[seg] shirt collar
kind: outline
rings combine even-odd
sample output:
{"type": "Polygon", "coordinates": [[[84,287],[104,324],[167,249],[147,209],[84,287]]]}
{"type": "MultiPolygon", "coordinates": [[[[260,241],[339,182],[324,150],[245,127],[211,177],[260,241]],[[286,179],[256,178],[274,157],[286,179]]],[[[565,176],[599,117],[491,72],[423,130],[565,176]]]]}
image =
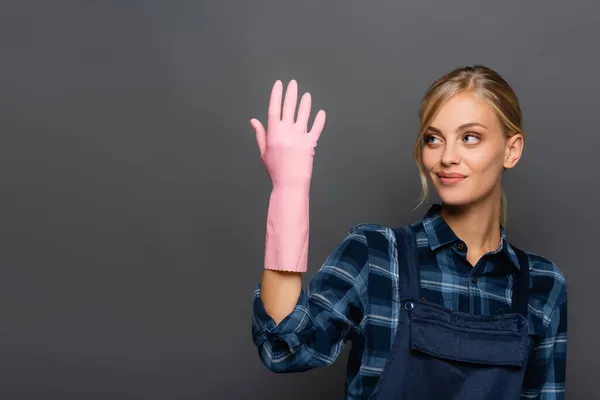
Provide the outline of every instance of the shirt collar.
{"type": "MultiPolygon", "coordinates": [[[[423,218],[423,225],[431,250],[434,251],[443,246],[462,241],[454,232],[442,217],[440,204],[433,204],[423,218]]],[[[503,226],[500,226],[501,234],[501,239],[499,247],[490,254],[502,253],[506,256],[510,263],[518,269],[520,269],[520,265],[515,252],[507,238],[506,232],[503,226]]]]}

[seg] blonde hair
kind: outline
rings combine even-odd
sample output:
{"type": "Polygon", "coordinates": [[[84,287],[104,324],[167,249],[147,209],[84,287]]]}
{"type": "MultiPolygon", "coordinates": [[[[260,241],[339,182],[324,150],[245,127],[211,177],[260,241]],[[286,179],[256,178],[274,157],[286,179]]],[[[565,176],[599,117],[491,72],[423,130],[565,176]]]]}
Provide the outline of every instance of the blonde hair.
{"type": "MultiPolygon", "coordinates": [[[[502,124],[505,135],[511,137],[516,134],[524,134],[522,127],[522,115],[518,99],[511,87],[497,72],[485,66],[475,65],[456,69],[444,75],[432,83],[421,102],[419,113],[420,124],[419,131],[414,148],[414,157],[418,167],[422,188],[422,193],[418,207],[428,199],[428,186],[422,159],[423,140],[425,133],[441,107],[453,96],[466,91],[471,92],[492,107],[502,124]]],[[[500,224],[505,226],[507,217],[507,201],[503,189],[500,207],[500,224]]]]}

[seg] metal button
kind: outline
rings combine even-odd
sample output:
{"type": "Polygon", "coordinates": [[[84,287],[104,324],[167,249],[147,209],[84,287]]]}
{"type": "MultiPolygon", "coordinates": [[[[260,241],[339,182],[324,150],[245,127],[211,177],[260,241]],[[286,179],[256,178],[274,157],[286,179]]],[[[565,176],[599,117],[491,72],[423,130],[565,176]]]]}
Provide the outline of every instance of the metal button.
{"type": "Polygon", "coordinates": [[[409,301],[405,303],[404,307],[406,311],[411,311],[413,310],[415,305],[414,304],[412,301],[409,301]]]}
{"type": "Polygon", "coordinates": [[[459,250],[464,250],[465,246],[463,243],[458,243],[458,246],[457,246],[459,250]]]}
{"type": "Polygon", "coordinates": [[[474,275],[471,277],[471,281],[474,283],[476,283],[478,279],[477,276],[474,275]]]}

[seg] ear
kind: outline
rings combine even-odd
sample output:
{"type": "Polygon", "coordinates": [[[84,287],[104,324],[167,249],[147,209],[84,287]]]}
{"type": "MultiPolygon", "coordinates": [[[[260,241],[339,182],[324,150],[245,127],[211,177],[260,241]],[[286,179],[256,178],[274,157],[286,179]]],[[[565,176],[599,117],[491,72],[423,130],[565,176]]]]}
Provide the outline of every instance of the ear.
{"type": "Polygon", "coordinates": [[[511,136],[506,143],[504,163],[504,168],[513,168],[518,162],[522,155],[524,144],[524,136],[520,133],[511,136]]]}

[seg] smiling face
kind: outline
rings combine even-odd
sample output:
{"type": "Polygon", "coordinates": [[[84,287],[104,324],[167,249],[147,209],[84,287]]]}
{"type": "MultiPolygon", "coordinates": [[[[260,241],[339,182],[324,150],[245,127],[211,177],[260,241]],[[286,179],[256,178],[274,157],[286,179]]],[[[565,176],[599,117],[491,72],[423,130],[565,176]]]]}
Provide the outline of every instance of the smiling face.
{"type": "Polygon", "coordinates": [[[457,94],[449,99],[441,108],[430,124],[423,138],[422,156],[423,166],[427,176],[444,204],[460,206],[482,201],[496,195],[501,196],[501,179],[504,168],[512,168],[517,162],[521,154],[521,135],[507,137],[503,130],[502,124],[492,107],[468,90],[457,94]]]}

